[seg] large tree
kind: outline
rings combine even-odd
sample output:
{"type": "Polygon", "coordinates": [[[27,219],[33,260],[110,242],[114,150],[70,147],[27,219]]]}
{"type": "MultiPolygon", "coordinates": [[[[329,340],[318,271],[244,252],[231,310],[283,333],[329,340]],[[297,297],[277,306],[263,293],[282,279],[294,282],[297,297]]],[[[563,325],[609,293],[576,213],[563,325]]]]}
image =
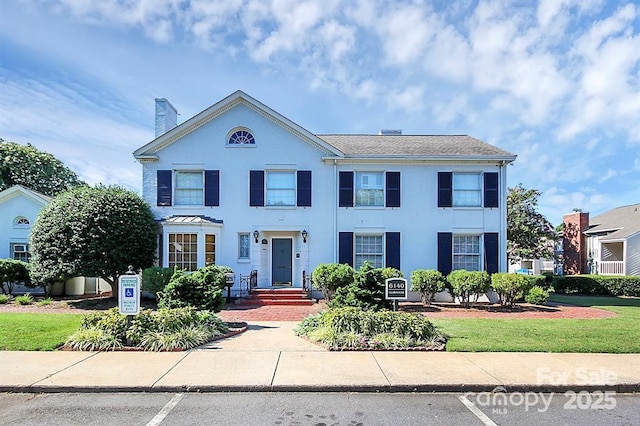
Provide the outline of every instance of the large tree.
{"type": "Polygon", "coordinates": [[[520,183],[517,187],[508,189],[507,200],[507,255],[510,261],[518,261],[522,259],[532,259],[553,258],[554,248],[553,242],[556,238],[556,234],[552,225],[537,209],[538,199],[542,193],[536,189],[524,189],[520,183]]]}
{"type": "Polygon", "coordinates": [[[131,264],[136,271],[153,265],[156,251],[157,226],[149,207],[141,197],[132,192],[116,186],[106,186],[88,187],[84,186],[73,189],[58,196],[41,211],[33,227],[30,240],[32,256],[32,278],[39,284],[76,276],[91,276],[100,277],[112,285],[114,298],[117,295],[117,287],[118,277],[126,272],[131,264]]]}
{"type": "Polygon", "coordinates": [[[76,174],[51,154],[39,150],[29,144],[22,145],[0,139],[0,191],[17,184],[22,185],[46,195],[53,196],[68,189],[79,186],[83,184],[76,174]]]}

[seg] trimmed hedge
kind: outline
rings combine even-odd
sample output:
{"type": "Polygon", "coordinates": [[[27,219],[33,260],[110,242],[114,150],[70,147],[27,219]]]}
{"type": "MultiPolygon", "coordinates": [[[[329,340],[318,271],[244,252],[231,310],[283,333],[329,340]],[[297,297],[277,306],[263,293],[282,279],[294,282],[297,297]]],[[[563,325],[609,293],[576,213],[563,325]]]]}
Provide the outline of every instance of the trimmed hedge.
{"type": "Polygon", "coordinates": [[[566,294],[574,293],[594,295],[631,296],[640,297],[640,276],[616,276],[594,275],[572,275],[570,276],[558,276],[554,277],[553,286],[555,292],[566,294]]]}

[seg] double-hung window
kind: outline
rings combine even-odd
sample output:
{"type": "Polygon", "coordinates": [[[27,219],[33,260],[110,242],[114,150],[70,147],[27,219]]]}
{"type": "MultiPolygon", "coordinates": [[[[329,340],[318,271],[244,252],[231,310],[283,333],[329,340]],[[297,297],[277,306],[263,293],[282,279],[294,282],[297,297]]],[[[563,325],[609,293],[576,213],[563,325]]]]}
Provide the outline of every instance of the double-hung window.
{"type": "Polygon", "coordinates": [[[359,269],[368,260],[374,268],[380,268],[384,267],[383,256],[384,256],[383,235],[355,235],[355,248],[354,253],[355,257],[354,268],[359,269]]]}
{"type": "Polygon", "coordinates": [[[469,271],[477,271],[482,270],[481,265],[480,236],[476,235],[453,235],[453,258],[452,269],[454,270],[463,269],[469,271]]]}
{"type": "Polygon", "coordinates": [[[384,206],[384,193],[383,172],[356,172],[355,175],[356,181],[355,206],[384,206]]]}
{"type": "Polygon", "coordinates": [[[12,243],[10,248],[11,250],[11,256],[14,260],[18,260],[28,262],[31,256],[29,252],[29,245],[25,243],[12,243]]]}
{"type": "Polygon", "coordinates": [[[293,171],[266,171],[266,206],[296,206],[296,173],[293,171]]]}
{"type": "Polygon", "coordinates": [[[453,206],[460,207],[478,207],[482,205],[482,190],[481,175],[478,173],[453,173],[453,206]]]}
{"type": "Polygon", "coordinates": [[[175,205],[203,205],[204,197],[204,188],[203,171],[175,171],[175,205]]]}

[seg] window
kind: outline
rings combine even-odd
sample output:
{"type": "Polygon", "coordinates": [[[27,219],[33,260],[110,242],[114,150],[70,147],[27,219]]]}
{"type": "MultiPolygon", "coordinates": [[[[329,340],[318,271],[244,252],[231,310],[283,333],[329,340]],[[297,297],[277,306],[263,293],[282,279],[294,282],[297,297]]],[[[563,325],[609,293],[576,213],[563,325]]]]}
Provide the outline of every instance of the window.
{"type": "Polygon", "coordinates": [[[11,257],[16,260],[24,261],[25,262],[29,262],[31,256],[29,252],[29,245],[24,243],[12,243],[10,247],[11,251],[11,257]]]}
{"type": "Polygon", "coordinates": [[[269,172],[268,170],[266,178],[266,206],[296,206],[296,176],[295,172],[269,172]]]}
{"type": "Polygon", "coordinates": [[[249,233],[239,233],[238,245],[239,249],[238,254],[239,259],[250,259],[250,237],[249,233]]]}
{"type": "Polygon", "coordinates": [[[245,130],[237,130],[229,136],[228,144],[233,145],[254,145],[255,141],[254,136],[249,131],[245,130]]]}
{"type": "Polygon", "coordinates": [[[355,206],[384,206],[384,195],[383,172],[356,172],[356,183],[355,206]]]}
{"type": "Polygon", "coordinates": [[[478,271],[483,269],[480,266],[480,237],[471,235],[453,235],[453,260],[452,269],[454,270],[463,269],[469,271],[478,271]]]}
{"type": "Polygon", "coordinates": [[[28,227],[30,224],[29,220],[25,217],[23,216],[19,216],[14,219],[14,227],[28,227]]]}
{"type": "Polygon", "coordinates": [[[175,205],[203,205],[203,173],[200,171],[175,171],[175,205]]]}
{"type": "Polygon", "coordinates": [[[189,271],[195,271],[197,268],[197,234],[169,234],[169,250],[168,248],[169,259],[168,266],[171,268],[176,267],[189,271]]]}
{"type": "Polygon", "coordinates": [[[354,268],[358,269],[363,265],[365,261],[369,261],[374,268],[381,268],[384,266],[383,261],[383,235],[355,235],[355,261],[354,268]]]}
{"type": "Polygon", "coordinates": [[[482,196],[481,175],[478,173],[453,173],[453,206],[466,207],[478,207],[482,205],[482,196]]]}
{"type": "Polygon", "coordinates": [[[211,234],[205,234],[205,266],[211,265],[215,265],[215,235],[211,234]]]}

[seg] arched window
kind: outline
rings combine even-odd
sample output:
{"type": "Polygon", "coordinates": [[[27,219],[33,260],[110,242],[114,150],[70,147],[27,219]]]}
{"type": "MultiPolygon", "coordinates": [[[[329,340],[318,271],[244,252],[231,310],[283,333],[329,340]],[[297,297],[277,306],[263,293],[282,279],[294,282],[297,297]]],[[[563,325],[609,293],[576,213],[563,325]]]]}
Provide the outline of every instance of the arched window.
{"type": "Polygon", "coordinates": [[[30,225],[30,221],[25,217],[23,216],[19,216],[14,219],[14,226],[17,227],[27,227],[30,225]]]}
{"type": "Polygon", "coordinates": [[[245,129],[240,129],[235,131],[229,136],[228,143],[230,145],[255,145],[255,138],[249,130],[245,129]]]}

